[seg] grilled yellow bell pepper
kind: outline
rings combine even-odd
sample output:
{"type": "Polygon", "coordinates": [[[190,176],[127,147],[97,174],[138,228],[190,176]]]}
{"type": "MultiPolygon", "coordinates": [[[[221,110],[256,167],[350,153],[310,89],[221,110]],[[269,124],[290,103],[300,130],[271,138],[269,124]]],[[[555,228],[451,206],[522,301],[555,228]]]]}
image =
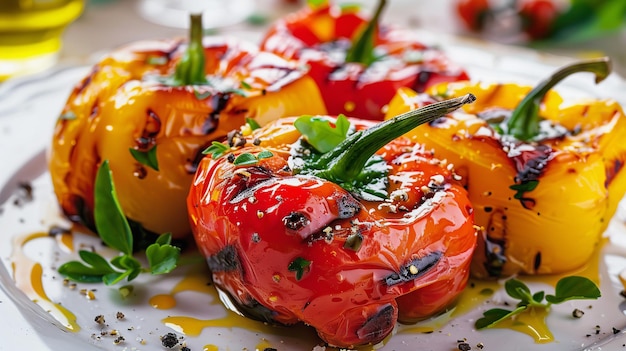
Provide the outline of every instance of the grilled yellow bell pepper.
{"type": "Polygon", "coordinates": [[[570,271],[582,266],[591,256],[626,189],[626,172],[623,168],[626,157],[626,120],[622,109],[616,101],[594,99],[567,101],[551,89],[559,80],[576,71],[590,71],[596,73],[596,81],[602,80],[610,71],[609,60],[601,59],[567,66],[533,89],[515,84],[498,84],[486,85],[467,82],[440,85],[421,95],[407,89],[399,91],[390,104],[387,115],[391,116],[430,102],[438,94],[458,96],[471,92],[478,98],[475,104],[464,107],[463,111],[449,115],[411,132],[411,137],[434,151],[436,157],[452,163],[466,186],[475,209],[476,223],[484,228],[473,262],[472,271],[478,277],[498,277],[516,274],[550,274],[570,271]]]}
{"type": "Polygon", "coordinates": [[[64,213],[71,219],[93,229],[93,196],[96,171],[103,160],[109,160],[121,207],[134,227],[157,233],[171,232],[175,238],[190,233],[185,200],[202,151],[214,141],[223,139],[227,133],[244,125],[249,117],[261,126],[282,116],[326,113],[321,96],[315,84],[297,64],[268,53],[260,52],[257,47],[248,43],[220,37],[202,37],[201,21],[196,17],[193,22],[189,44],[182,40],[156,41],[135,43],[115,51],[96,64],[89,75],[75,87],[64,108],[54,131],[49,163],[54,189],[64,213]]]}

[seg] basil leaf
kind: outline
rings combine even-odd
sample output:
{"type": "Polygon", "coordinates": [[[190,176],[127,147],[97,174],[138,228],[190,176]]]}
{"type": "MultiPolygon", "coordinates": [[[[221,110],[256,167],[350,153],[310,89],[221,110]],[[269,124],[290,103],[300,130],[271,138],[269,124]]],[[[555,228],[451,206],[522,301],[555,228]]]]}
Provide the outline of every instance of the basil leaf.
{"type": "Polygon", "coordinates": [[[249,165],[253,165],[257,163],[258,162],[257,157],[252,154],[248,153],[244,153],[237,156],[234,161],[233,164],[237,166],[249,165]]]}
{"type": "Polygon", "coordinates": [[[561,279],[557,282],[555,289],[555,295],[547,295],[546,300],[551,303],[555,304],[574,299],[596,299],[601,297],[601,292],[594,282],[585,277],[575,276],[569,276],[561,279]]]}
{"type": "Polygon", "coordinates": [[[508,187],[512,190],[516,191],[514,198],[518,200],[522,199],[524,195],[524,193],[529,192],[535,189],[537,186],[539,182],[538,180],[532,180],[528,181],[525,181],[519,184],[515,184],[508,187]]]}
{"type": "Polygon", "coordinates": [[[304,274],[304,271],[310,266],[311,262],[301,257],[298,257],[288,265],[288,270],[290,271],[294,271],[296,274],[296,280],[301,280],[304,274]]]}
{"type": "Polygon", "coordinates": [[[126,278],[131,272],[129,269],[128,271],[122,272],[117,272],[104,275],[102,279],[105,285],[114,285],[120,282],[126,278]]]}
{"type": "Polygon", "coordinates": [[[159,235],[155,242],[156,243],[160,245],[167,245],[171,244],[172,236],[172,234],[170,233],[166,233],[159,235]]]}
{"type": "Polygon", "coordinates": [[[267,150],[263,150],[257,155],[257,159],[259,160],[267,158],[271,158],[273,155],[273,153],[271,151],[267,150]]]}
{"type": "Polygon", "coordinates": [[[157,147],[156,145],[147,151],[143,151],[137,150],[133,148],[129,148],[129,150],[134,159],[141,164],[145,165],[155,170],[155,171],[159,171],[157,156],[157,147]]]}
{"type": "Polygon", "coordinates": [[[95,185],[95,202],[94,215],[95,223],[98,234],[105,244],[128,255],[132,254],[133,244],[133,237],[128,222],[123,213],[117,197],[110,169],[108,160],[105,160],[99,168],[96,176],[95,185]]]}
{"type": "Polygon", "coordinates": [[[250,126],[251,130],[255,130],[261,128],[261,127],[255,119],[250,118],[246,118],[246,124],[248,124],[250,126]]]}
{"type": "Polygon", "coordinates": [[[70,261],[61,265],[58,269],[58,273],[69,279],[74,281],[86,283],[95,283],[103,281],[103,273],[99,270],[92,267],[88,266],[81,262],[77,261],[70,261]]]}
{"type": "Polygon", "coordinates": [[[522,312],[528,307],[523,306],[519,307],[512,311],[498,308],[491,309],[483,312],[483,317],[479,318],[475,323],[475,328],[479,330],[482,329],[488,328],[502,321],[522,312]]]}
{"type": "Polygon", "coordinates": [[[350,128],[350,123],[344,115],[339,115],[333,124],[328,118],[317,116],[302,116],[294,121],[294,127],[304,136],[305,140],[319,152],[324,153],[328,152],[345,140],[350,128]]]}
{"type": "Polygon", "coordinates": [[[110,273],[115,271],[110,265],[103,257],[96,253],[89,251],[84,250],[80,250],[79,253],[80,258],[86,263],[92,266],[96,270],[103,274],[110,273]]]}
{"type": "Polygon", "coordinates": [[[520,300],[526,303],[530,303],[531,297],[530,288],[529,290],[528,286],[519,280],[513,278],[505,281],[505,289],[508,295],[512,297],[520,300]]]}
{"type": "Polygon", "coordinates": [[[224,155],[224,154],[230,150],[229,146],[223,143],[215,141],[213,141],[211,145],[205,149],[202,153],[207,155],[211,155],[212,159],[217,159],[224,155]]]}
{"type": "Polygon", "coordinates": [[[169,272],[176,268],[180,254],[180,250],[179,248],[168,244],[162,245],[155,243],[146,248],[146,256],[148,260],[151,274],[164,274],[169,272]]]}

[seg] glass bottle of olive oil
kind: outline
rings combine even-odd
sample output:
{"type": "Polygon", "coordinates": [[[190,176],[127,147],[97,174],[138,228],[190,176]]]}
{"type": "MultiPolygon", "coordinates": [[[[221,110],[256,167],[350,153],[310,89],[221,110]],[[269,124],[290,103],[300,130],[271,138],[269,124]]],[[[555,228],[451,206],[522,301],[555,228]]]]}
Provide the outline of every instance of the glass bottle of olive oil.
{"type": "Polygon", "coordinates": [[[42,70],[51,66],[56,62],[61,45],[62,34],[65,28],[80,15],[84,7],[85,0],[0,0],[0,82],[10,77],[42,70]]]}

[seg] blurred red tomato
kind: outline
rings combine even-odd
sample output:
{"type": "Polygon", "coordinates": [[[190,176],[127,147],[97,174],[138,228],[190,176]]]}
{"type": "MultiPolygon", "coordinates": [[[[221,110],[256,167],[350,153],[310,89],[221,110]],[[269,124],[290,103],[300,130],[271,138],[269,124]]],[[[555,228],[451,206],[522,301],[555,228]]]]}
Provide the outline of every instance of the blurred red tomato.
{"type": "Polygon", "coordinates": [[[532,39],[540,39],[548,37],[551,33],[553,24],[559,13],[557,7],[553,1],[549,0],[524,0],[519,3],[518,12],[522,20],[522,30],[532,39]]]}
{"type": "Polygon", "coordinates": [[[473,31],[482,31],[486,16],[490,10],[488,0],[458,0],[456,3],[456,9],[458,14],[460,18],[467,28],[473,31]]]}

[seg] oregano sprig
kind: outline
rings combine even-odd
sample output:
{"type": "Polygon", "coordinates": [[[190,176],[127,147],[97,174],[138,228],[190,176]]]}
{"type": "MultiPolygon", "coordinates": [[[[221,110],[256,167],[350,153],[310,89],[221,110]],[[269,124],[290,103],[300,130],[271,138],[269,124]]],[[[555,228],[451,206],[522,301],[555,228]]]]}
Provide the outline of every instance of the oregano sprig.
{"type": "Polygon", "coordinates": [[[160,235],[154,243],[147,247],[145,252],[149,267],[144,268],[139,260],[133,256],[133,238],[130,226],[119,204],[108,161],[104,160],[97,173],[95,183],[95,196],[94,216],[96,228],[99,236],[106,245],[121,252],[109,261],[96,252],[82,250],[78,252],[81,261],[72,261],[65,263],[58,268],[59,273],[71,280],[89,283],[102,282],[108,285],[113,285],[124,280],[131,281],[144,272],[155,274],[162,274],[169,273],[177,266],[180,255],[180,248],[171,245],[171,232],[160,235]]]}
{"type": "Polygon", "coordinates": [[[596,284],[587,278],[578,276],[569,276],[561,279],[557,282],[554,295],[547,294],[543,291],[539,291],[533,294],[525,283],[517,279],[512,278],[505,282],[505,291],[511,297],[519,301],[514,310],[510,310],[498,308],[491,309],[484,312],[482,317],[475,322],[476,329],[483,329],[492,327],[504,320],[511,318],[521,313],[530,308],[539,308],[548,309],[554,304],[559,304],[563,302],[571,300],[594,299],[601,297],[601,293],[596,284]]]}

